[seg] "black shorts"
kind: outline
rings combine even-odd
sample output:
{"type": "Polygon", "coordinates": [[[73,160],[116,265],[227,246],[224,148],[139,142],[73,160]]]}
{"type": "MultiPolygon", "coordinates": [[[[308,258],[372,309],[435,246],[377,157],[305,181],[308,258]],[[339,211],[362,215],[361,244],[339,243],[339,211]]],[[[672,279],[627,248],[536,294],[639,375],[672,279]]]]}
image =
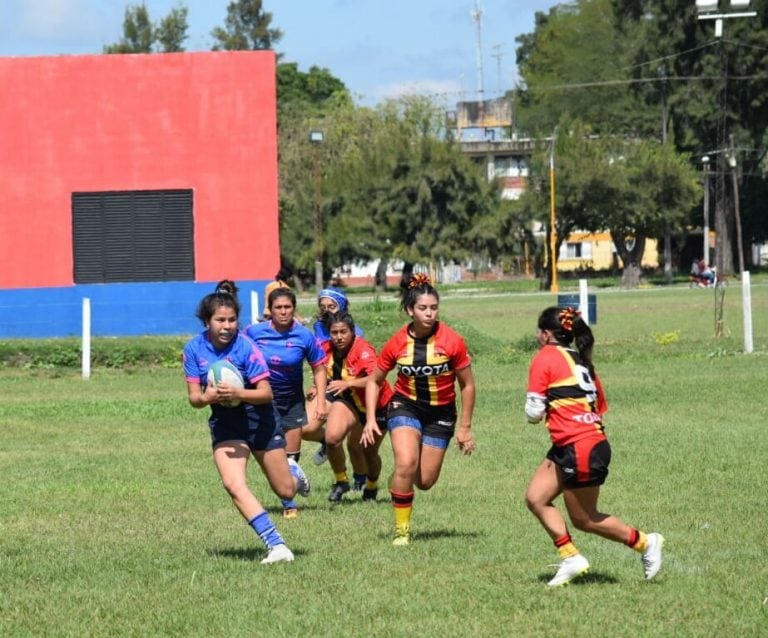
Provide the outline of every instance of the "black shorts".
{"type": "Polygon", "coordinates": [[[297,397],[277,397],[273,399],[273,403],[279,424],[283,432],[293,429],[300,428],[308,424],[305,400],[302,395],[297,397]]]}
{"type": "Polygon", "coordinates": [[[276,418],[276,414],[272,404],[257,405],[242,403],[234,408],[226,408],[216,405],[209,420],[209,426],[213,448],[225,441],[241,441],[246,442],[252,452],[265,451],[286,447],[285,439],[276,418]]]}
{"type": "Polygon", "coordinates": [[[589,437],[565,446],[552,446],[545,457],[550,460],[558,466],[562,482],[565,488],[569,489],[602,485],[607,478],[611,456],[611,448],[607,439],[602,437],[589,437]]]}
{"type": "MultiPolygon", "coordinates": [[[[366,413],[358,408],[358,407],[350,397],[346,396],[346,392],[336,395],[329,393],[326,394],[326,401],[329,403],[339,402],[347,406],[357,417],[361,425],[364,426],[366,422],[366,413]]],[[[376,420],[377,424],[382,431],[386,430],[387,426],[387,408],[381,408],[376,411],[376,420]]]]}
{"type": "Polygon", "coordinates": [[[387,424],[390,432],[399,427],[411,427],[416,429],[422,434],[422,444],[441,449],[446,449],[454,434],[457,415],[455,404],[440,406],[426,406],[406,398],[396,393],[389,402],[387,414],[387,424]]]}

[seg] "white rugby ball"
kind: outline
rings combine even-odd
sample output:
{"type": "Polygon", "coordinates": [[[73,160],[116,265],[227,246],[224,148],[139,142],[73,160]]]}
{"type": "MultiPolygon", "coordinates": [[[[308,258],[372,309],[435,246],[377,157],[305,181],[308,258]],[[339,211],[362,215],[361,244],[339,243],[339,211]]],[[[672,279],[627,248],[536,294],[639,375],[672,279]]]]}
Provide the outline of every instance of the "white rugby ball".
{"type": "MultiPolygon", "coordinates": [[[[238,369],[231,363],[225,360],[220,360],[213,363],[209,370],[207,378],[208,384],[214,387],[220,382],[224,382],[232,386],[240,389],[244,388],[244,381],[242,376],[238,369]]],[[[219,403],[228,407],[236,407],[242,402],[238,399],[234,399],[226,402],[219,403]]]]}

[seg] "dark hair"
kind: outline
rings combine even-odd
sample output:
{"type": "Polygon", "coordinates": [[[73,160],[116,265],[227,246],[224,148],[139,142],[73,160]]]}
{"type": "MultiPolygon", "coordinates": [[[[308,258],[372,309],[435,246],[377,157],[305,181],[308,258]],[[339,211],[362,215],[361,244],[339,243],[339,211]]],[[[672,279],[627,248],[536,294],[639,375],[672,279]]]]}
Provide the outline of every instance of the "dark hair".
{"type": "Polygon", "coordinates": [[[332,325],[336,323],[343,323],[347,325],[354,335],[355,333],[355,323],[351,314],[342,311],[342,312],[324,314],[321,321],[329,333],[332,325]]]}
{"type": "Polygon", "coordinates": [[[401,301],[400,306],[401,310],[413,309],[419,296],[424,295],[434,295],[439,302],[439,295],[437,291],[433,286],[430,277],[423,273],[412,274],[407,281],[403,279],[400,285],[400,291],[401,301]]]}
{"type": "Polygon", "coordinates": [[[267,301],[268,307],[271,312],[271,310],[273,305],[276,300],[281,297],[288,297],[291,301],[295,310],[297,303],[296,294],[289,288],[285,287],[281,287],[273,290],[269,293],[267,301]]]}
{"type": "Polygon", "coordinates": [[[277,281],[283,281],[287,283],[292,275],[292,273],[290,269],[284,266],[282,266],[277,272],[273,278],[277,281]]]}
{"type": "Polygon", "coordinates": [[[550,331],[559,344],[566,346],[575,345],[583,364],[587,367],[590,373],[594,375],[594,369],[592,361],[592,354],[594,343],[594,336],[588,324],[583,320],[579,311],[571,307],[560,307],[554,306],[545,309],[540,315],[538,321],[538,329],[550,331]]]}
{"type": "Polygon", "coordinates": [[[196,316],[200,319],[204,326],[207,326],[211,318],[220,307],[232,307],[239,318],[241,306],[237,296],[238,288],[233,280],[223,280],[218,283],[214,292],[207,295],[199,302],[196,312],[196,316]]]}

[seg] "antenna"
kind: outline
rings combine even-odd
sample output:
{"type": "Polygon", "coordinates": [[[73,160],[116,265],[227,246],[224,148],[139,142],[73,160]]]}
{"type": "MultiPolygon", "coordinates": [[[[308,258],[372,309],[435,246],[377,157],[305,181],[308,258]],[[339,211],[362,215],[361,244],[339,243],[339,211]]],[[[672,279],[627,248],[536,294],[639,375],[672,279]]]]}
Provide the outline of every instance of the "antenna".
{"type": "Polygon", "coordinates": [[[494,53],[491,55],[496,59],[497,65],[497,86],[498,94],[502,96],[502,81],[501,60],[504,55],[501,51],[502,44],[497,44],[492,47],[494,53]]]}
{"type": "Polygon", "coordinates": [[[479,4],[479,0],[475,0],[475,9],[471,12],[471,16],[476,24],[476,58],[478,81],[478,93],[481,100],[482,100],[484,92],[482,57],[482,45],[481,36],[482,28],[481,23],[483,12],[479,4]]]}

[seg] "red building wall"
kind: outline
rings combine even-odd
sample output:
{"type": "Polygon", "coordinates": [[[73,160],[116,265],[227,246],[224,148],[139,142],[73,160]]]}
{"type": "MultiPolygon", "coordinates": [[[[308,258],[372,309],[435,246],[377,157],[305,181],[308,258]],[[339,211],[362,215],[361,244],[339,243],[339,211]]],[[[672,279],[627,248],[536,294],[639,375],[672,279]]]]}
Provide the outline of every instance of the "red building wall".
{"type": "Polygon", "coordinates": [[[118,190],[194,189],[194,233],[196,282],[215,281],[225,277],[237,280],[270,279],[279,266],[275,65],[273,51],[114,55],[0,58],[0,84],[3,88],[0,112],[0,289],[73,286],[73,264],[71,192],[118,190]]]}

